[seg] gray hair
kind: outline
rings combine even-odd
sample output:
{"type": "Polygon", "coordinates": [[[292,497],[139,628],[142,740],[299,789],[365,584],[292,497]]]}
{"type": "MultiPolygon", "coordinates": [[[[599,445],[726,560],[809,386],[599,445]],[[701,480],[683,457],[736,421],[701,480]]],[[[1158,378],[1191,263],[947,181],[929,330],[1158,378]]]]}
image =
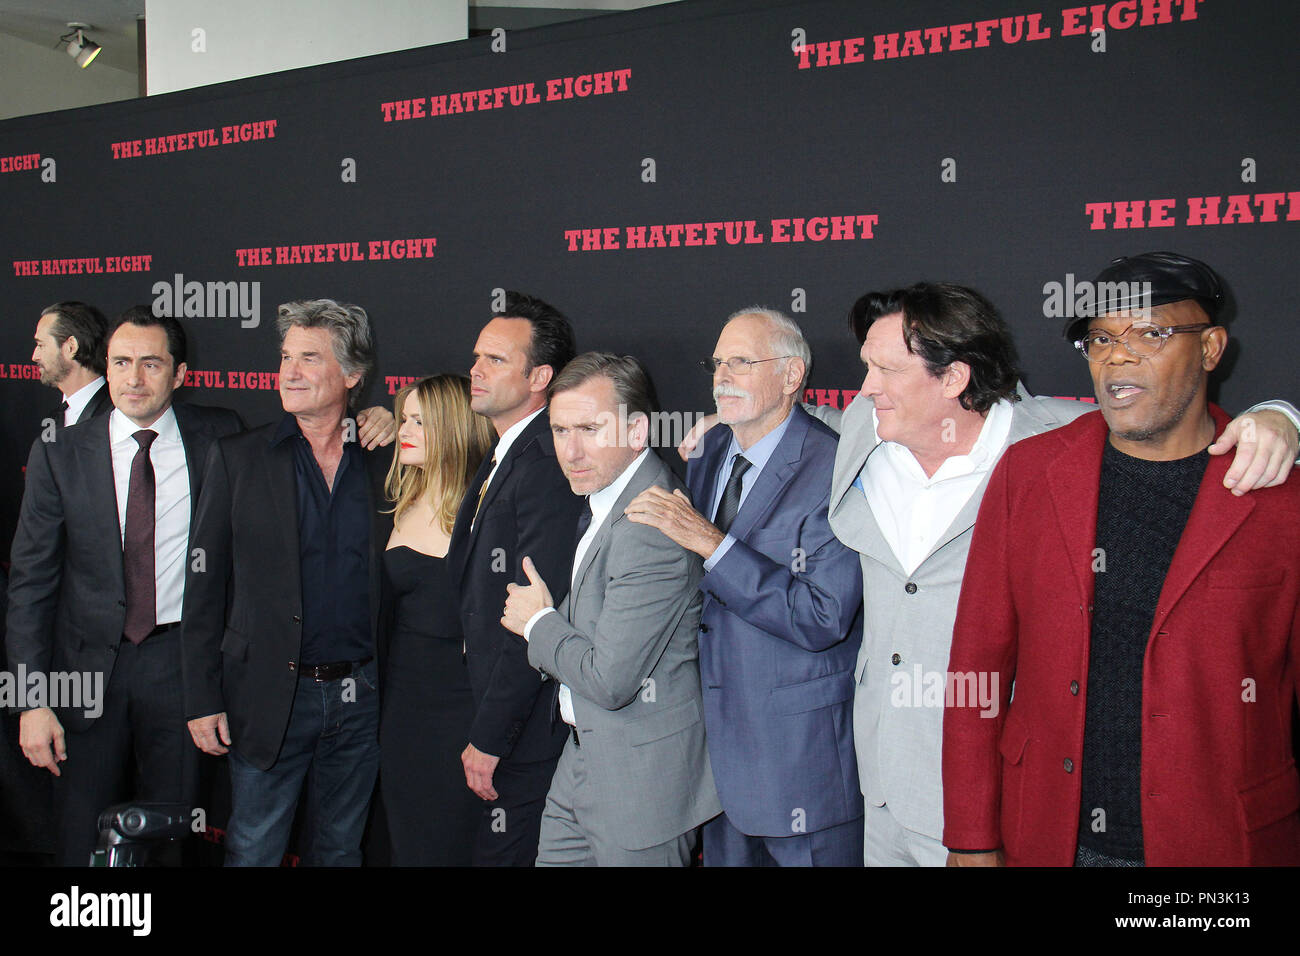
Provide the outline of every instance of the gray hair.
{"type": "Polygon", "coordinates": [[[289,329],[295,326],[303,328],[326,328],[330,333],[334,356],[339,363],[345,376],[360,372],[360,378],[349,392],[349,405],[354,404],[364,388],[368,376],[374,367],[375,353],[368,317],[364,309],[356,305],[337,302],[331,299],[293,301],[279,305],[277,312],[277,328],[281,346],[289,329]]]}
{"type": "MultiPolygon", "coordinates": [[[[799,387],[801,392],[806,385],[812,366],[811,351],[801,328],[796,322],[780,311],[763,306],[754,306],[741,309],[731,314],[724,323],[724,327],[737,318],[748,315],[756,315],[766,320],[769,331],[769,342],[777,354],[782,356],[799,357],[803,362],[805,371],[799,387]]],[[[782,367],[788,366],[788,360],[782,367]]]]}

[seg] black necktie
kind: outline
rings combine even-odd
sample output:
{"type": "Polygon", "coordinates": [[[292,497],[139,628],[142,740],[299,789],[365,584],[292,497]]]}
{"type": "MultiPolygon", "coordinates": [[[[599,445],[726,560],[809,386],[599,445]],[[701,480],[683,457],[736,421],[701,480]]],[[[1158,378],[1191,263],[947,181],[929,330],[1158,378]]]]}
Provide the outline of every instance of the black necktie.
{"type": "Polygon", "coordinates": [[[742,455],[737,455],[733,463],[731,474],[726,484],[715,516],[714,523],[718,530],[726,535],[740,507],[743,475],[752,465],[742,455]]]}
{"type": "Polygon", "coordinates": [[[69,408],[69,403],[65,400],[61,403],[56,427],[61,428],[65,427],[66,419],[66,414],[69,408]]]}
{"type": "Polygon", "coordinates": [[[577,519],[573,547],[572,558],[569,570],[569,576],[571,580],[576,569],[577,549],[583,537],[589,528],[593,517],[588,496],[583,499],[583,504],[577,519]]]}
{"type": "Polygon", "coordinates": [[[141,429],[132,436],[139,446],[131,465],[123,542],[123,561],[126,602],[126,612],[123,634],[137,645],[145,639],[156,625],[155,532],[155,476],[150,457],[150,447],[157,435],[153,430],[141,429]]]}
{"type": "Polygon", "coordinates": [[[589,528],[593,517],[590,504],[589,496],[584,498],[583,506],[577,519],[576,532],[574,540],[575,558],[576,556],[576,550],[583,537],[589,528]]]}

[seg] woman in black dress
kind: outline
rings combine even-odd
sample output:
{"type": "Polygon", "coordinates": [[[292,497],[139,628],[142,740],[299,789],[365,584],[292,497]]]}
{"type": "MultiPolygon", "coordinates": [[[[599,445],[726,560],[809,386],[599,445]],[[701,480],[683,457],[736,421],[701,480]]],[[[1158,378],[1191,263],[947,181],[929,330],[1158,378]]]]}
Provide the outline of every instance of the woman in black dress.
{"type": "Polygon", "coordinates": [[[467,787],[460,757],[468,739],[474,709],[463,651],[458,595],[444,562],[457,509],[483,457],[489,452],[495,438],[488,420],[471,411],[469,379],[451,374],[425,378],[399,391],[394,410],[399,425],[398,446],[385,488],[395,523],[384,556],[386,615],[389,635],[380,728],[381,793],[389,831],[394,866],[468,865],[481,803],[467,787]]]}

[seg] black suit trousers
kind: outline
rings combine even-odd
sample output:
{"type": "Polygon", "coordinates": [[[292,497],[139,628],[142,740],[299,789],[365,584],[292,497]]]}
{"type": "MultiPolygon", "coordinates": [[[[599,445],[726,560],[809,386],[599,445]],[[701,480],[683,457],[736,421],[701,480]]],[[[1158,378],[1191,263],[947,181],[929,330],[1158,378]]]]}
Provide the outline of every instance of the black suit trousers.
{"type": "Polygon", "coordinates": [[[129,800],[194,804],[198,789],[200,753],[191,740],[184,714],[180,628],[149,637],[137,646],[124,638],[117,647],[115,665],[103,693],[103,713],[83,731],[65,735],[67,757],[54,784],[56,817],[59,827],[56,861],[57,865],[86,867],[98,839],[97,816],[112,804],[129,800]]]}

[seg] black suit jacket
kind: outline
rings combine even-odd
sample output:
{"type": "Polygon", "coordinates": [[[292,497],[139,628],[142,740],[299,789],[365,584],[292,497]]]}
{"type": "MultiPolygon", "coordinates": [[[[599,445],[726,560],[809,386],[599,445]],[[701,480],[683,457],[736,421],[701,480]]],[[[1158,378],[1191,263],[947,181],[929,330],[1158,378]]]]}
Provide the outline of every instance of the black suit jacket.
{"type": "MultiPolygon", "coordinates": [[[[106,380],[95,393],[82,411],[77,420],[76,425],[89,421],[97,416],[111,412],[113,407],[106,380]]],[[[204,458],[199,458],[198,462],[201,469],[204,458]]]]}
{"type": "MultiPolygon", "coordinates": [[[[302,599],[294,448],[290,441],[273,444],[279,421],[216,441],[209,455],[191,544],[204,550],[206,569],[199,571],[191,564],[187,582],[182,631],[186,718],[191,719],[226,712],[233,747],[246,759],[264,771],[278,759],[295,692],[302,636],[302,599]]],[[[378,510],[382,502],[382,484],[393,449],[365,452],[371,514],[369,580],[359,585],[369,588],[372,638],[377,639],[381,605],[382,553],[386,540],[378,510]]]]}
{"type": "MultiPolygon", "coordinates": [[[[29,671],[103,671],[106,687],[114,665],[125,617],[125,592],[121,539],[109,437],[109,415],[97,415],[58,431],[54,441],[35,441],[30,453],[19,521],[11,551],[12,563],[5,639],[10,670],[22,665],[29,671]]],[[[242,430],[242,420],[234,411],[182,403],[173,403],[188,466],[191,502],[191,528],[202,485],[203,463],[211,445],[218,437],[242,430]]],[[[57,711],[61,722],[68,731],[86,730],[92,721],[77,709],[57,711]]]]}
{"type": "Polygon", "coordinates": [[[543,410],[519,435],[500,464],[471,531],[480,487],[491,471],[491,456],[484,460],[459,509],[447,556],[459,580],[468,669],[476,706],[469,742],[486,754],[525,763],[557,757],[565,740],[565,724],[552,720],[553,694],[542,693],[543,677],[528,664],[526,643],[500,625],[508,583],[528,584],[521,560],[529,555],[558,605],[568,591],[577,518],[585,499],[574,495],[556,460],[547,412],[543,410]]]}

